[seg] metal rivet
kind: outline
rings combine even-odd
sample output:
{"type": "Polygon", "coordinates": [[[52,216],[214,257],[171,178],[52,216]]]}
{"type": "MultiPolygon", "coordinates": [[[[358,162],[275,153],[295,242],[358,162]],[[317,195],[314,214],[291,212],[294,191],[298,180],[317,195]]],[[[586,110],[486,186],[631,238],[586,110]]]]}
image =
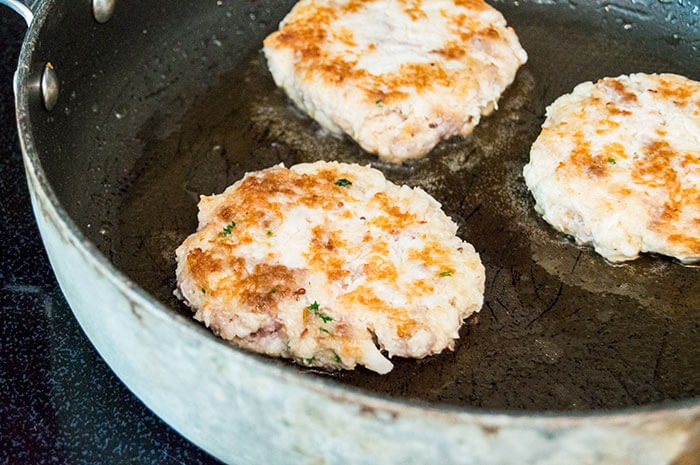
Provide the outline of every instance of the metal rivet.
{"type": "Polygon", "coordinates": [[[58,100],[59,90],[59,82],[57,74],[52,64],[50,62],[45,65],[41,80],[41,92],[45,108],[50,111],[54,108],[58,100]]]}
{"type": "Polygon", "coordinates": [[[92,0],[92,5],[93,15],[96,21],[100,23],[106,23],[112,16],[114,12],[116,0],[92,0]]]}

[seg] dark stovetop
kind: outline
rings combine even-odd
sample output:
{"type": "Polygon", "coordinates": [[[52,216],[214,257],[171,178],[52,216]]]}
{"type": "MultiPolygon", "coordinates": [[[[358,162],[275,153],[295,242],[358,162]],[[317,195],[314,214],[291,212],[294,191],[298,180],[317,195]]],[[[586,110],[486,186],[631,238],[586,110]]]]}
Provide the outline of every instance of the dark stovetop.
{"type": "Polygon", "coordinates": [[[104,464],[120,463],[209,464],[218,462],[182,437],[153,414],[122,384],[96,352],[76,322],[58,286],[45,254],[31,210],[15,125],[12,78],[25,28],[22,20],[8,9],[0,5],[0,200],[0,304],[2,315],[0,330],[0,464],[77,463],[104,464]]]}

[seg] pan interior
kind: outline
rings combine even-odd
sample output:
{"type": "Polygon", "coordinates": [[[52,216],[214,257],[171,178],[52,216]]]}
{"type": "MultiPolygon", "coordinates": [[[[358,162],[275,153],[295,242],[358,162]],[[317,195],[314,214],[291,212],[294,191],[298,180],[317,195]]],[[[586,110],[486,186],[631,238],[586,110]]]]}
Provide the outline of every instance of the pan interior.
{"type": "MultiPolygon", "coordinates": [[[[608,2],[607,7],[577,7],[571,3],[495,3],[518,34],[530,58],[499,103],[499,109],[480,124],[469,138],[454,138],[439,145],[428,158],[398,166],[383,164],[348,140],[325,136],[318,125],[297,111],[273,84],[259,49],[262,38],[271,31],[292,4],[231,3],[190,12],[197,28],[190,27],[176,43],[172,38],[129,57],[123,49],[120,55],[137,63],[121,74],[129,78],[150,62],[162,79],[142,80],[122,93],[95,84],[94,92],[83,91],[88,99],[103,91],[97,108],[86,103],[65,103],[64,112],[77,108],[76,118],[98,121],[97,137],[72,139],[74,151],[93,150],[87,169],[109,174],[75,181],[72,186],[85,182],[90,199],[67,207],[78,223],[123,272],[175,312],[191,314],[174,296],[174,248],[196,228],[197,196],[219,192],[246,173],[282,162],[288,165],[324,159],[374,165],[394,182],[423,188],[441,202],[445,211],[459,224],[459,235],[476,247],[487,270],[485,304],[481,312],[465,324],[455,350],[421,360],[395,360],[395,370],[382,377],[361,369],[349,373],[327,374],[294,367],[309,376],[328,376],[344,384],[396,397],[459,406],[523,410],[586,410],[640,405],[700,395],[700,272],[662,257],[650,256],[616,267],[557,233],[536,215],[521,172],[544,117],[545,106],[580,82],[632,72],[675,72],[700,80],[700,34],[695,26],[684,21],[682,6],[660,5],[658,10],[634,11],[608,2]],[[678,17],[673,30],[665,18],[670,10],[678,17]]],[[[54,182],[60,199],[71,205],[70,181],[54,182]]],[[[60,165],[50,161],[47,171],[51,180],[65,176],[60,165]]],[[[166,26],[153,26],[142,35],[156,34],[166,26]]],[[[53,143],[66,138],[53,127],[53,143]]]]}

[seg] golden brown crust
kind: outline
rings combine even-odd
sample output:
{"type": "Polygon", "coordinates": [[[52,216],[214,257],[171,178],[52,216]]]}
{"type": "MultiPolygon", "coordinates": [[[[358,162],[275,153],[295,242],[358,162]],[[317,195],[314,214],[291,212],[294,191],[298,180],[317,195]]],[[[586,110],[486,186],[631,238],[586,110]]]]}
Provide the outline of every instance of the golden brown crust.
{"type": "MultiPolygon", "coordinates": [[[[228,277],[208,292],[213,296],[231,298],[236,297],[245,304],[261,311],[274,311],[279,300],[290,296],[302,286],[297,271],[277,266],[257,265],[251,274],[246,273],[246,260],[238,255],[238,247],[255,243],[256,237],[248,231],[275,227],[289,208],[280,202],[280,194],[295,199],[296,204],[327,210],[342,209],[345,205],[356,201],[346,188],[335,183],[349,176],[334,169],[322,169],[313,175],[302,174],[286,169],[271,169],[258,176],[250,176],[241,181],[234,195],[230,195],[218,208],[217,215],[224,226],[235,223],[226,234],[220,232],[210,239],[210,248],[206,252],[197,247],[188,253],[188,264],[194,278],[203,288],[208,288],[208,279],[214,273],[226,270],[228,277]],[[226,262],[214,257],[226,257],[226,262]]],[[[309,250],[305,255],[310,265],[310,270],[322,272],[333,282],[348,277],[349,271],[345,268],[347,257],[355,253],[341,237],[339,231],[329,230],[322,224],[312,228],[309,250]]],[[[378,192],[370,199],[369,206],[379,213],[369,223],[391,234],[420,222],[415,213],[406,211],[393,203],[386,192],[378,192]]],[[[388,258],[389,252],[387,243],[367,234],[363,241],[371,246],[371,253],[364,268],[368,279],[396,283],[400,277],[396,267],[388,258]]],[[[453,270],[453,251],[437,242],[428,242],[425,247],[410,250],[407,258],[419,261],[442,272],[453,270]]],[[[419,280],[412,283],[419,295],[429,292],[429,286],[419,280]]]]}
{"type": "MultiPolygon", "coordinates": [[[[438,63],[404,63],[396,71],[383,74],[373,74],[357,66],[359,62],[350,55],[328,52],[327,43],[339,41],[351,47],[356,47],[351,31],[345,30],[340,33],[327,34],[332,23],[344,15],[356,12],[366,3],[370,3],[374,0],[354,0],[342,3],[336,8],[314,3],[309,4],[303,11],[289,20],[277,31],[269,35],[264,41],[264,47],[276,49],[289,49],[299,58],[295,64],[296,72],[306,76],[320,77],[328,84],[339,85],[349,80],[364,92],[366,102],[387,104],[408,99],[410,94],[397,89],[412,88],[420,93],[437,86],[457,86],[464,87],[466,83],[452,82],[449,73],[438,63]]],[[[450,15],[443,13],[448,19],[450,26],[460,39],[449,42],[435,53],[449,59],[469,61],[468,50],[472,47],[467,43],[477,35],[487,39],[501,39],[500,32],[491,25],[485,27],[473,21],[468,14],[450,15]]],[[[403,10],[415,21],[425,18],[422,0],[400,0],[403,10]]],[[[492,8],[481,0],[457,0],[454,4],[470,11],[475,12],[492,8]]],[[[369,44],[369,50],[377,47],[373,44],[369,44]]]]}
{"type": "Polygon", "coordinates": [[[239,280],[236,286],[240,291],[240,302],[258,312],[263,312],[273,315],[277,312],[278,303],[292,296],[301,283],[300,278],[301,273],[281,265],[257,264],[251,274],[239,280]]]}
{"type": "Polygon", "coordinates": [[[632,179],[636,184],[652,189],[663,188],[667,193],[667,199],[662,208],[653,215],[651,219],[650,227],[659,233],[668,237],[669,242],[685,247],[694,254],[700,255],[700,237],[688,235],[686,231],[679,230],[677,223],[680,211],[687,207],[696,209],[700,209],[700,191],[697,187],[690,185],[683,187],[678,177],[678,173],[671,165],[672,159],[682,158],[682,163],[700,166],[700,159],[697,154],[687,153],[679,153],[665,140],[656,140],[647,146],[645,152],[647,156],[640,159],[632,173],[632,179]]]}
{"type": "MultiPolygon", "coordinates": [[[[695,82],[695,83],[689,85],[688,82],[678,82],[677,80],[661,79],[659,84],[655,90],[663,97],[671,100],[679,106],[685,106],[694,102],[696,105],[700,107],[700,97],[698,97],[698,93],[700,93],[700,83],[695,82]]],[[[696,110],[696,115],[699,115],[696,110]]]]}
{"type": "Polygon", "coordinates": [[[360,286],[355,290],[344,295],[340,301],[349,306],[353,306],[360,305],[373,311],[384,315],[396,324],[397,332],[397,336],[401,338],[410,337],[417,328],[416,321],[407,315],[404,310],[387,304],[386,301],[379,298],[372,289],[366,286],[360,286]]]}
{"type": "MultiPolygon", "coordinates": [[[[651,218],[650,227],[659,233],[668,237],[669,242],[685,247],[693,254],[700,254],[700,239],[679,231],[676,223],[683,208],[700,208],[700,191],[693,185],[682,186],[672,162],[675,159],[681,159],[681,166],[700,165],[699,155],[692,153],[679,153],[666,140],[658,139],[646,146],[644,152],[646,156],[637,158],[631,173],[631,179],[635,184],[644,188],[665,190],[667,199],[662,208],[655,212],[651,218]]],[[[576,132],[573,137],[575,145],[567,162],[560,163],[557,169],[567,176],[587,175],[593,178],[609,178],[617,160],[623,160],[629,157],[621,143],[606,144],[602,151],[593,154],[590,141],[586,140],[581,132],[576,132]]],[[[614,191],[620,198],[630,195],[634,192],[629,188],[619,185],[614,191]]]]}
{"type": "Polygon", "coordinates": [[[629,92],[623,84],[618,80],[610,78],[605,78],[598,81],[600,83],[616,92],[620,97],[620,101],[628,103],[637,101],[637,96],[633,92],[629,92]]]}
{"type": "MultiPolygon", "coordinates": [[[[595,83],[583,83],[572,94],[561,98],[547,111],[550,115],[532,151],[544,160],[548,156],[557,157],[552,179],[569,184],[569,195],[592,201],[596,211],[609,211],[611,216],[633,215],[626,220],[625,233],[618,236],[629,238],[643,250],[658,251],[656,247],[683,260],[692,261],[700,257],[700,188],[700,83],[675,75],[638,75],[602,79],[595,83]],[[587,199],[582,191],[596,192],[595,199],[587,199]],[[627,207],[631,213],[622,213],[627,207]]],[[[575,228],[589,209],[577,206],[578,211],[562,217],[561,221],[575,228]]],[[[534,179],[545,180],[541,166],[534,179]]],[[[541,196],[555,187],[548,183],[541,196]]],[[[592,231],[594,227],[588,223],[585,231],[592,231]]]]}
{"type": "Polygon", "coordinates": [[[187,258],[188,266],[194,278],[205,290],[208,277],[211,274],[220,271],[222,268],[221,261],[212,257],[211,253],[203,251],[201,248],[195,248],[188,253],[187,258]]]}
{"type": "Polygon", "coordinates": [[[581,132],[577,132],[574,136],[576,144],[571,153],[571,156],[568,163],[560,163],[558,170],[570,172],[581,172],[596,177],[603,177],[607,175],[607,161],[602,153],[594,156],[591,152],[591,145],[590,141],[585,140],[581,132]]]}
{"type": "Polygon", "coordinates": [[[323,226],[315,226],[312,231],[312,236],[309,253],[307,255],[308,259],[311,264],[313,269],[324,272],[330,280],[337,281],[347,276],[350,272],[342,267],[346,263],[343,257],[346,244],[340,239],[338,231],[332,231],[326,236],[323,226]]]}
{"type": "Polygon", "coordinates": [[[178,287],[196,312],[195,317],[226,339],[265,353],[295,358],[308,365],[352,368],[359,362],[383,374],[392,366],[381,354],[376,344],[393,354],[420,357],[451,347],[462,319],[479,308],[483,291],[483,269],[473,248],[455,236],[456,226],[439,209],[439,205],[424,192],[390,184],[379,171],[355,165],[320,162],[287,169],[281,166],[250,174],[221,194],[200,199],[199,229],[178,248],[178,287]],[[440,272],[454,273],[454,279],[442,279],[440,272]]]}

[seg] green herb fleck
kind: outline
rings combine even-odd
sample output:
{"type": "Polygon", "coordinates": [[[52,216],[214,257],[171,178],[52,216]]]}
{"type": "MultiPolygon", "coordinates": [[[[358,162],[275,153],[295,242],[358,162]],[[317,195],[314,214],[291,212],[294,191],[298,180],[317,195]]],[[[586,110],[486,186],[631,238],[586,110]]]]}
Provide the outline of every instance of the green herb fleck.
{"type": "Polygon", "coordinates": [[[319,305],[315,300],[314,303],[308,306],[308,309],[321,319],[324,323],[326,323],[333,320],[333,318],[325,314],[319,310],[319,305]]]}
{"type": "Polygon", "coordinates": [[[272,236],[273,234],[274,233],[270,230],[267,230],[266,233],[267,236],[272,236]]]}
{"type": "Polygon", "coordinates": [[[381,99],[377,99],[375,102],[376,105],[380,106],[382,105],[382,101],[381,99]]]}
{"type": "Polygon", "coordinates": [[[334,184],[341,187],[347,187],[352,185],[352,182],[344,178],[342,178],[335,182],[334,184]]]}
{"type": "Polygon", "coordinates": [[[332,333],[327,329],[323,327],[319,327],[319,329],[320,331],[329,335],[332,335],[332,333]]]}
{"type": "Polygon", "coordinates": [[[452,272],[449,271],[445,271],[440,273],[440,277],[448,277],[452,276],[452,272]]]}
{"type": "Polygon", "coordinates": [[[201,288],[201,290],[202,294],[206,294],[206,290],[205,288],[201,288]]]}
{"type": "Polygon", "coordinates": [[[228,225],[223,228],[222,236],[228,236],[230,235],[233,228],[235,228],[236,224],[235,221],[231,221],[228,225]]]}
{"type": "Polygon", "coordinates": [[[334,354],[333,359],[334,362],[339,364],[343,362],[342,361],[340,357],[336,354],[334,354]]]}
{"type": "Polygon", "coordinates": [[[311,365],[313,361],[313,357],[309,358],[303,358],[303,363],[308,366],[311,365]]]}
{"type": "Polygon", "coordinates": [[[613,158],[608,158],[607,162],[614,165],[616,164],[616,160],[613,158]]]}
{"type": "Polygon", "coordinates": [[[272,289],[271,287],[270,294],[273,294],[277,292],[277,288],[276,287],[273,287],[272,289]]]}

